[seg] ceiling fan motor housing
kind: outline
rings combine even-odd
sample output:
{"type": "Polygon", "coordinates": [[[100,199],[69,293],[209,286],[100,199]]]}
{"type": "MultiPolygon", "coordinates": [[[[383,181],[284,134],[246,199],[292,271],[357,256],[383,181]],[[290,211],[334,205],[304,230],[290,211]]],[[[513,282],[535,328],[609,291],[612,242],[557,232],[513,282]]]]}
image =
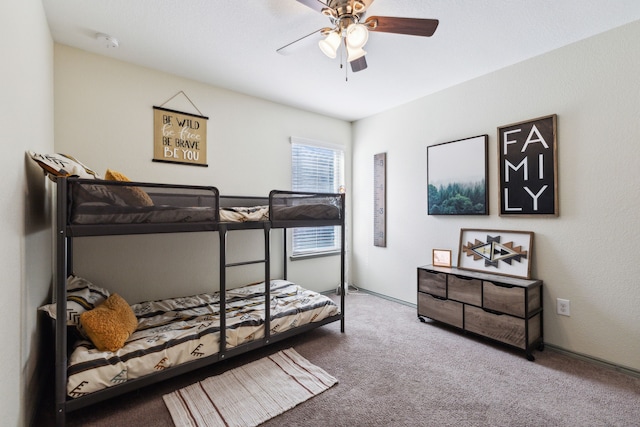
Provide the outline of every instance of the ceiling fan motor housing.
{"type": "Polygon", "coordinates": [[[365,10],[367,6],[366,2],[359,0],[329,0],[327,3],[328,8],[332,9],[334,11],[339,15],[344,14],[352,14],[361,13],[365,10]]]}
{"type": "Polygon", "coordinates": [[[345,28],[351,23],[359,21],[360,17],[359,15],[365,11],[368,5],[364,1],[358,0],[331,0],[327,2],[328,7],[322,10],[323,14],[338,22],[338,23],[344,20],[348,20],[352,21],[345,25],[345,28]]]}

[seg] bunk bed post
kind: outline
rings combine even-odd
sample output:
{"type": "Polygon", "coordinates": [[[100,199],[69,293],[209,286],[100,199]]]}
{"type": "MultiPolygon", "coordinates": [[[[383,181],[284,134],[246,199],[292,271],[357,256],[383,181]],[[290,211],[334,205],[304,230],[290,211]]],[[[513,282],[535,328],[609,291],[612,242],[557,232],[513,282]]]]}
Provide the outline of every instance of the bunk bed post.
{"type": "Polygon", "coordinates": [[[271,299],[270,284],[270,236],[271,226],[270,222],[264,222],[264,240],[265,262],[265,292],[264,296],[265,300],[265,342],[267,345],[270,341],[270,332],[271,328],[270,323],[270,303],[271,299]]]}
{"type": "Polygon", "coordinates": [[[340,268],[341,272],[340,292],[341,298],[341,314],[340,318],[341,324],[341,332],[345,332],[345,315],[344,311],[345,303],[345,295],[347,290],[345,287],[345,265],[346,259],[345,255],[346,251],[346,228],[345,205],[345,195],[344,192],[341,196],[341,201],[342,219],[340,229],[341,227],[341,258],[340,262],[341,264],[340,268]]]}
{"type": "Polygon", "coordinates": [[[220,271],[219,288],[219,304],[220,330],[219,334],[220,336],[219,359],[223,359],[225,357],[226,345],[226,266],[227,268],[226,260],[227,238],[227,226],[221,223],[219,227],[219,233],[220,245],[219,249],[220,257],[220,263],[219,267],[220,271]]]}
{"type": "Polygon", "coordinates": [[[66,270],[67,274],[65,275],[73,274],[73,239],[71,238],[66,238],[66,270]]]}
{"type": "Polygon", "coordinates": [[[283,228],[283,279],[287,281],[287,268],[288,264],[287,247],[287,227],[283,228]]]}
{"type": "Polygon", "coordinates": [[[56,423],[59,427],[65,424],[67,369],[67,358],[66,291],[66,284],[67,268],[71,265],[67,263],[67,232],[66,228],[67,206],[67,179],[59,176],[56,181],[56,218],[55,222],[56,244],[56,250],[55,273],[53,282],[56,305],[55,336],[55,397],[56,423]]]}

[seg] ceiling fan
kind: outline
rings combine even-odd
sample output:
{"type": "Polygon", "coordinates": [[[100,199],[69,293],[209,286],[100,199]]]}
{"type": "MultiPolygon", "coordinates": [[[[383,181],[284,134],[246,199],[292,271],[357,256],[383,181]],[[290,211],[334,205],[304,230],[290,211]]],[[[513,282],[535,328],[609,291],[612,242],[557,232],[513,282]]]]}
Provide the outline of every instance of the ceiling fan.
{"type": "Polygon", "coordinates": [[[344,45],[347,59],[353,72],[361,71],[367,68],[366,53],[363,48],[368,40],[369,31],[373,31],[409,35],[428,37],[432,36],[436,30],[439,23],[437,19],[408,18],[380,16],[371,16],[365,19],[366,12],[374,0],[296,0],[300,3],[327,16],[331,22],[332,27],[326,27],[313,32],[278,49],[277,52],[283,53],[286,48],[304,39],[317,33],[321,33],[325,37],[319,43],[320,50],[331,58],[335,58],[340,47],[344,45]]]}

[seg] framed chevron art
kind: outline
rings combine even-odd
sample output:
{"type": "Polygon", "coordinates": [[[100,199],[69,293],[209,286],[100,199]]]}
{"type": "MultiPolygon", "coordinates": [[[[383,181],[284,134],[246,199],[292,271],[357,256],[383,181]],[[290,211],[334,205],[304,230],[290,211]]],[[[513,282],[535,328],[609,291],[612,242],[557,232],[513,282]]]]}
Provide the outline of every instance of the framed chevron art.
{"type": "Polygon", "coordinates": [[[507,276],[530,279],[534,233],[529,231],[489,230],[483,229],[460,229],[460,242],[458,254],[458,268],[507,276]]]}

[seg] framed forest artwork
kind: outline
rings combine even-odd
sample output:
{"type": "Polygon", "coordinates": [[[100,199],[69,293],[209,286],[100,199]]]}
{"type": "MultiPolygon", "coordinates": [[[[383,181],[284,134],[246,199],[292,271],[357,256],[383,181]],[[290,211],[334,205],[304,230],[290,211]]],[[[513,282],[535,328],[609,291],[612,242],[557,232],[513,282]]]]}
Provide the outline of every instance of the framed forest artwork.
{"type": "Polygon", "coordinates": [[[488,162],[487,150],[488,144],[488,135],[481,135],[473,137],[434,145],[427,147],[428,203],[428,215],[488,215],[488,180],[487,176],[488,162]]]}

